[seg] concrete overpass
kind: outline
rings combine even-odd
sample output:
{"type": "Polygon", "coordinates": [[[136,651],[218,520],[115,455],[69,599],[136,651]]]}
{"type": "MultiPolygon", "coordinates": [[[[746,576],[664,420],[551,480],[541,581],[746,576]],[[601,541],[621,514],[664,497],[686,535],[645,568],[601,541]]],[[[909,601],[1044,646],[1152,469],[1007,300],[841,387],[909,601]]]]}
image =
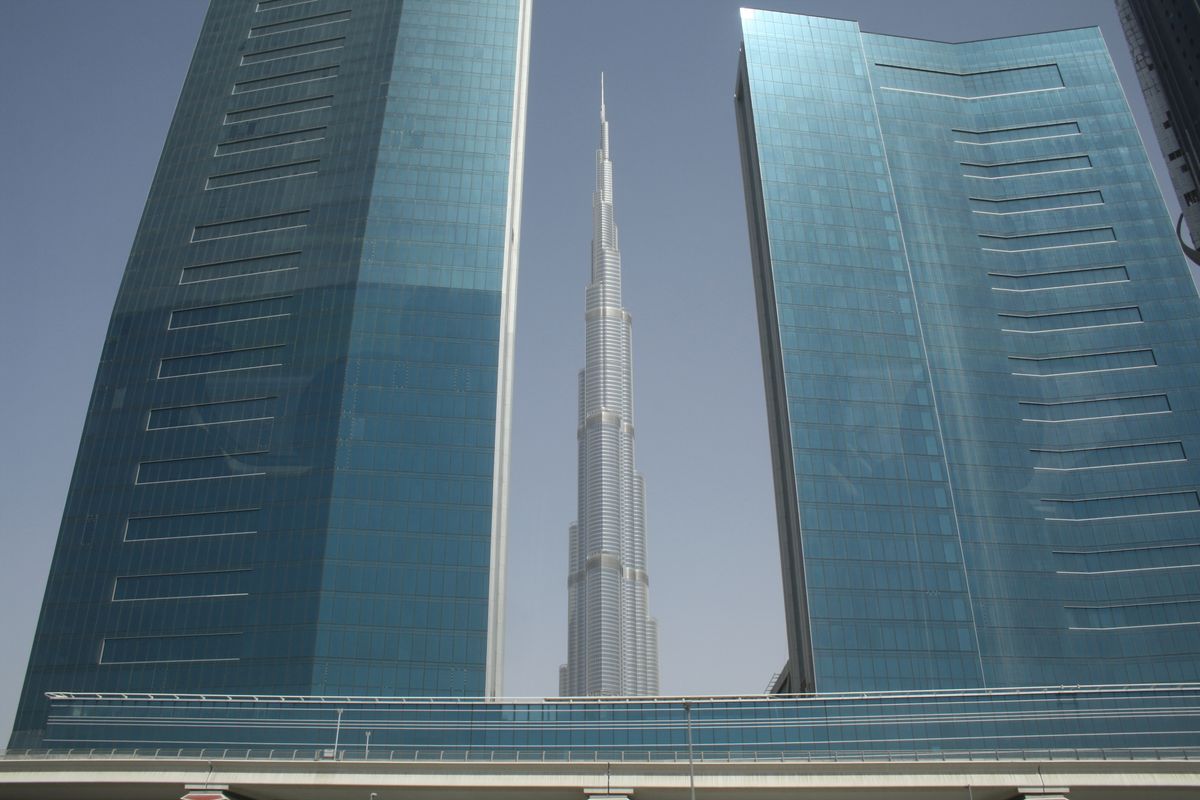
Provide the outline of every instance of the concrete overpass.
{"type": "Polygon", "coordinates": [[[310,752],[266,758],[240,758],[227,753],[215,758],[183,758],[176,755],[12,754],[0,758],[0,800],[283,800],[599,800],[603,798],[636,798],[640,800],[689,800],[692,777],[697,800],[1061,800],[1196,800],[1200,795],[1200,760],[1185,758],[1055,758],[989,757],[986,753],[946,760],[922,757],[823,760],[649,761],[531,761],[323,759],[310,752]]]}

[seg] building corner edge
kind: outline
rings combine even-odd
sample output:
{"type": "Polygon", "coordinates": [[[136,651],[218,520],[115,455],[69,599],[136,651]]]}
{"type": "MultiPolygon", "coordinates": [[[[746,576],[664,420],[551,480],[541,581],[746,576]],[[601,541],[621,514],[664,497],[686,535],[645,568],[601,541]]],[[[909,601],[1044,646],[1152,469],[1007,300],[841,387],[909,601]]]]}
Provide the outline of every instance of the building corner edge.
{"type": "Polygon", "coordinates": [[[509,159],[508,206],[503,265],[496,409],[496,442],[494,454],[490,570],[484,694],[487,699],[492,699],[502,695],[506,577],[509,452],[510,446],[519,254],[522,210],[526,112],[528,89],[532,0],[519,0],[513,104],[513,117],[509,159]]]}

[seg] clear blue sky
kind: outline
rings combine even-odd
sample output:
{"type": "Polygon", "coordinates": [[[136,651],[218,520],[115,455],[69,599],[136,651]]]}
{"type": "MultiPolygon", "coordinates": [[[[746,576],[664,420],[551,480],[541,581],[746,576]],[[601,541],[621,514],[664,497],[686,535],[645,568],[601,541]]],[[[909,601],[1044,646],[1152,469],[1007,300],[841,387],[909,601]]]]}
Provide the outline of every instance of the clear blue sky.
{"type": "MultiPolygon", "coordinates": [[[[535,0],[516,372],[506,693],[543,696],[557,691],[557,666],[565,655],[566,530],[575,513],[575,374],[582,362],[583,294],[587,279],[599,71],[605,70],[625,282],[625,303],[634,315],[635,406],[639,465],[647,480],[651,608],[660,621],[664,693],[760,692],[786,654],[764,406],[732,99],[739,37],[737,7],[732,0],[535,0]]],[[[8,652],[0,664],[0,737],[7,739],[105,330],[128,252],[205,9],[207,0],[7,0],[0,36],[0,159],[0,245],[5,281],[0,300],[0,360],[6,379],[0,399],[2,434],[0,620],[8,652]]],[[[954,41],[1100,24],[1145,132],[1145,113],[1112,3],[1107,0],[774,0],[757,6],[858,20],[867,31],[954,41]]]]}

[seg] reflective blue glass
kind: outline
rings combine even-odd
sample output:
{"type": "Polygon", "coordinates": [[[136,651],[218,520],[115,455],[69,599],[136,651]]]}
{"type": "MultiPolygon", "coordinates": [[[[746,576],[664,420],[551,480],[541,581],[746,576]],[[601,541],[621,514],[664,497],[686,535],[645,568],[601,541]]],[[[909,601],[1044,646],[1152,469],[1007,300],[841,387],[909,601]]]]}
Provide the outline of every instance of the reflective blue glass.
{"type": "Polygon", "coordinates": [[[13,738],[14,745],[39,741],[44,731],[47,690],[280,692],[482,696],[485,692],[493,603],[494,488],[502,362],[506,280],[515,280],[514,142],[520,142],[528,2],[515,0],[311,0],[292,3],[212,0],[113,311],[69,494],[13,738]]]}
{"type": "Polygon", "coordinates": [[[203,749],[224,757],[436,760],[537,761],[684,760],[690,740],[696,760],[842,758],[851,760],[930,755],[979,754],[986,760],[1004,756],[1044,758],[1195,758],[1200,722],[1194,711],[1200,692],[1198,685],[1162,685],[1153,687],[1090,687],[1041,690],[990,690],[799,697],[633,698],[584,698],[530,702],[487,702],[446,699],[319,697],[56,696],[52,699],[45,749],[85,751],[93,748],[148,749],[158,755],[204,756],[203,749]]]}
{"type": "Polygon", "coordinates": [[[1200,678],[1200,561],[1196,557],[1200,477],[1200,304],[1101,35],[1093,28],[956,44],[861,33],[855,22],[744,9],[738,109],[766,375],[787,602],[792,690],[836,691],[1193,681],[1200,678]]]}

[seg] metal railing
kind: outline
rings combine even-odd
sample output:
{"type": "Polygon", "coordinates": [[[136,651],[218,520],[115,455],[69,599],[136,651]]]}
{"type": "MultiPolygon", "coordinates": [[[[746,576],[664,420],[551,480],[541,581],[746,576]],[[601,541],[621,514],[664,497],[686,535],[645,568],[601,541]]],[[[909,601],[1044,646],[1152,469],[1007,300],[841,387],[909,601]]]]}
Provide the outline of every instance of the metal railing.
{"type": "MultiPolygon", "coordinates": [[[[688,751],[633,749],[624,750],[574,749],[399,749],[354,747],[337,749],[257,748],[216,748],[11,749],[0,751],[1,760],[151,760],[335,762],[410,762],[659,763],[686,765],[690,761],[688,751]]],[[[1063,761],[1200,761],[1200,747],[1175,748],[1097,748],[893,751],[849,750],[827,751],[703,751],[694,753],[690,760],[696,763],[817,763],[1063,761]]]]}
{"type": "Polygon", "coordinates": [[[685,762],[690,748],[695,763],[1016,759],[1197,759],[1200,752],[1200,684],[1169,684],[1144,686],[1056,687],[793,697],[619,698],[551,699],[530,703],[436,698],[386,698],[217,695],[51,693],[45,731],[16,741],[52,749],[8,752],[53,757],[65,750],[73,757],[210,758],[367,761],[428,761],[685,762]]]}

